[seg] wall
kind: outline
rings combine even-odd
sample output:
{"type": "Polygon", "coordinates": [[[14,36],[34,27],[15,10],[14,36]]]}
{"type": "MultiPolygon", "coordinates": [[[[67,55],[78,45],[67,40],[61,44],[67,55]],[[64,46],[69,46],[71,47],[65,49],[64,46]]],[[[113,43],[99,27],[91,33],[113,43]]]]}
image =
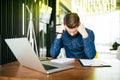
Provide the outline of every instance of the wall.
{"type": "MultiPolygon", "coordinates": [[[[28,26],[29,16],[29,12],[28,14],[26,7],[25,10],[25,15],[24,24],[25,22],[24,27],[25,25],[24,30],[25,34],[22,33],[23,30],[22,25],[22,6],[23,0],[1,0],[0,3],[0,17],[1,15],[0,23],[1,27],[0,25],[0,36],[1,36],[0,40],[1,38],[0,43],[1,41],[0,50],[0,64],[4,64],[14,61],[16,61],[16,59],[11,51],[6,44],[4,40],[6,38],[13,38],[26,36],[28,26]]],[[[38,24],[39,20],[38,16],[35,15],[37,15],[39,11],[37,13],[36,8],[38,11],[37,6],[38,4],[33,3],[33,2],[25,0],[27,1],[23,2],[28,5],[29,7],[32,2],[33,4],[33,9],[34,7],[33,13],[33,17],[35,25],[34,30],[35,28],[35,34],[37,34],[37,30],[40,30],[38,29],[37,29],[39,25],[38,24]]]]}
{"type": "MultiPolygon", "coordinates": [[[[36,0],[36,3],[35,0],[1,0],[0,3],[0,65],[8,63],[14,61],[16,61],[16,59],[12,52],[11,51],[6,44],[4,40],[5,38],[9,38],[24,37],[22,36],[27,37],[28,24],[29,22],[30,17],[29,17],[30,15],[26,7],[27,4],[29,8],[32,9],[33,16],[32,17],[34,25],[34,29],[36,37],[37,43],[37,48],[39,48],[39,41],[42,39],[39,39],[39,9],[39,1],[45,1],[43,0],[36,0]],[[24,20],[23,22],[22,6],[24,2],[24,20]],[[24,28],[23,26],[24,24],[24,28]]],[[[47,51],[47,56],[50,56],[50,52],[49,50],[52,43],[55,37],[55,31],[56,27],[55,29],[56,23],[56,0],[49,0],[48,3],[49,1],[49,6],[53,8],[52,10],[51,19],[50,17],[50,22],[51,23],[47,24],[47,33],[46,37],[47,51]]]]}
{"type": "Polygon", "coordinates": [[[1,18],[0,21],[1,19],[0,23],[1,27],[0,26],[1,32],[0,31],[1,39],[1,47],[0,56],[1,54],[0,58],[1,62],[0,60],[0,64],[4,64],[8,62],[10,62],[16,60],[16,59],[13,54],[12,54],[10,50],[7,46],[4,40],[6,38],[16,37],[21,35],[21,27],[20,27],[22,22],[21,21],[21,17],[20,19],[21,14],[21,10],[20,12],[21,6],[18,4],[23,2],[19,1],[20,0],[1,0],[0,3],[1,7],[0,5],[0,14],[1,18]]]}
{"type": "MultiPolygon", "coordinates": [[[[119,43],[120,43],[120,11],[118,10],[119,11],[114,11],[107,13],[97,15],[99,14],[96,14],[94,15],[81,17],[81,20],[86,26],[87,27],[93,30],[95,34],[95,41],[96,47],[101,46],[104,48],[101,49],[105,50],[105,48],[102,46],[108,46],[107,50],[109,50],[112,45],[115,41],[119,43]]],[[[99,49],[98,47],[97,49],[99,49]]]]}

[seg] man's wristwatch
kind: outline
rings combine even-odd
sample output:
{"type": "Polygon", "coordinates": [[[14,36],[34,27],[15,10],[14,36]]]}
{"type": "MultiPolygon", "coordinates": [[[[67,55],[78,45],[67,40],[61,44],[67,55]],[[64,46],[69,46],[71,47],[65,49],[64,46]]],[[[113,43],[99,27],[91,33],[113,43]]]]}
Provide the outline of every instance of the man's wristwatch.
{"type": "Polygon", "coordinates": [[[56,32],[58,34],[62,34],[64,33],[56,32]]]}

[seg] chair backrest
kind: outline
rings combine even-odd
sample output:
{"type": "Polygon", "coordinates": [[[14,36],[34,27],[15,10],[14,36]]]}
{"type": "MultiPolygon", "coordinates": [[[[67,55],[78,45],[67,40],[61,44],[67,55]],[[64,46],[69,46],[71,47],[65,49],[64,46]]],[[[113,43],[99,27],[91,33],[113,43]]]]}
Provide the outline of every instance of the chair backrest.
{"type": "Polygon", "coordinates": [[[96,59],[100,56],[99,55],[97,51],[96,54],[94,58],[95,59],[96,59]]]}

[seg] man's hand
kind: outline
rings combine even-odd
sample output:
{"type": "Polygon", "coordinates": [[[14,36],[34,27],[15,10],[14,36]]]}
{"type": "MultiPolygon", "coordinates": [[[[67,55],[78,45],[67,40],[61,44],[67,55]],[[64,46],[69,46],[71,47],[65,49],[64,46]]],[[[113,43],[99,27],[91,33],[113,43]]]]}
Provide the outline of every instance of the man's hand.
{"type": "Polygon", "coordinates": [[[66,26],[62,25],[58,28],[58,31],[57,32],[61,34],[58,34],[57,38],[61,38],[63,31],[64,33],[65,27],[66,26]]]}
{"type": "Polygon", "coordinates": [[[84,38],[88,37],[88,34],[86,30],[84,25],[82,24],[78,27],[78,31],[82,36],[84,38]]]}
{"type": "Polygon", "coordinates": [[[62,24],[63,25],[59,26],[58,31],[58,33],[63,33],[64,29],[65,31],[65,26],[62,24]]]}

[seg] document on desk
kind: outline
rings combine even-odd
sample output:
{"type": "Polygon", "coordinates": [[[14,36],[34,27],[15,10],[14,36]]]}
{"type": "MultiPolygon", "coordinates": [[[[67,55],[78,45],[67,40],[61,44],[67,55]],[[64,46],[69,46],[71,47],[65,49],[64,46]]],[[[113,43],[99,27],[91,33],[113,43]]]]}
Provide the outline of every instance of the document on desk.
{"type": "Polygon", "coordinates": [[[91,67],[93,66],[94,67],[110,67],[111,65],[107,63],[102,60],[98,59],[79,59],[80,63],[84,66],[88,67],[92,66],[91,67]]]}
{"type": "Polygon", "coordinates": [[[64,64],[62,63],[67,64],[74,62],[74,58],[57,58],[59,59],[54,59],[50,61],[52,62],[64,64]]]}

